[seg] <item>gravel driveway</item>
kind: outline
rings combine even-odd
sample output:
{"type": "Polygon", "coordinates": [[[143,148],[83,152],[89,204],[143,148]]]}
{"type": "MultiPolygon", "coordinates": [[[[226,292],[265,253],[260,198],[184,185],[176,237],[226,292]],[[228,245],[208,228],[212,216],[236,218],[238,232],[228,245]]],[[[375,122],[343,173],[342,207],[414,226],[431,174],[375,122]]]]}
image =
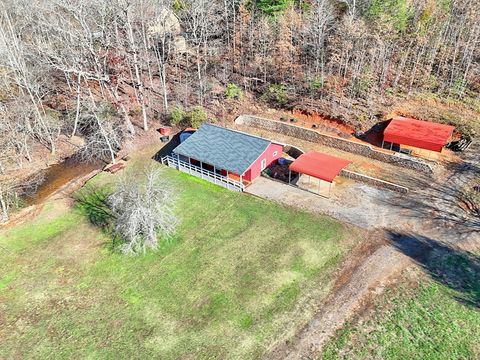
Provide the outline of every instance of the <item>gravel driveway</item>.
{"type": "Polygon", "coordinates": [[[366,229],[383,228],[392,223],[392,217],[398,218],[396,214],[391,214],[392,210],[390,207],[385,205],[393,201],[399,195],[395,193],[348,180],[340,185],[335,186],[330,199],[301,189],[300,188],[262,177],[255,180],[246,190],[245,192],[261,197],[288,205],[304,209],[308,211],[323,214],[327,214],[339,220],[347,222],[366,229]]]}
{"type": "Polygon", "coordinates": [[[369,230],[376,229],[386,229],[414,233],[440,241],[453,244],[468,243],[475,245],[480,245],[480,219],[467,215],[458,205],[458,197],[462,187],[480,168],[477,162],[479,157],[474,155],[478,148],[471,148],[467,161],[445,172],[438,178],[420,176],[416,179],[411,179],[411,191],[407,194],[401,194],[377,188],[340,177],[334,187],[330,198],[323,197],[290,185],[262,177],[256,180],[247,188],[246,192],[264,198],[317,213],[327,214],[339,220],[344,221],[369,230]]]}
{"type": "Polygon", "coordinates": [[[341,288],[332,293],[331,298],[320,308],[316,316],[292,339],[286,343],[278,343],[265,355],[265,359],[303,359],[314,358],[328,339],[338,329],[367,301],[392,280],[404,269],[417,261],[411,254],[426,256],[432,249],[420,246],[421,242],[410,240],[420,238],[430,239],[431,244],[448,243],[453,246],[477,252],[480,247],[480,219],[467,215],[458,205],[458,198],[464,185],[480,172],[480,146],[477,141],[464,156],[464,163],[454,164],[449,168],[440,168],[435,177],[417,176],[411,183],[409,194],[400,194],[376,188],[347,179],[338,178],[338,183],[333,189],[331,198],[325,198],[290,185],[264,178],[259,178],[246,189],[248,193],[316,213],[327,214],[339,220],[353,224],[366,229],[384,229],[386,238],[395,233],[395,241],[379,247],[371,254],[358,253],[352,258],[361,257],[360,261],[341,288]]]}

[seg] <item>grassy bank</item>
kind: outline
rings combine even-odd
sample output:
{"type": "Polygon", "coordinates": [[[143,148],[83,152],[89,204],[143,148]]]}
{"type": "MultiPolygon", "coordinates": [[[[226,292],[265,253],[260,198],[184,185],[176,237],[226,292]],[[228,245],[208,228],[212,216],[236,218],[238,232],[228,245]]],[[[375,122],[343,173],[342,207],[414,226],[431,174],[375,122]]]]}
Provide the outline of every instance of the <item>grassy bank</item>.
{"type": "MultiPolygon", "coordinates": [[[[177,210],[182,221],[175,238],[163,242],[159,250],[140,257],[127,257],[111,251],[112,240],[109,235],[90,223],[82,210],[57,202],[48,204],[40,215],[31,222],[0,232],[0,358],[137,358],[257,358],[272,342],[290,334],[311,315],[316,304],[324,298],[332,286],[332,273],[346,254],[360,239],[360,233],[327,217],[316,216],[241,194],[231,192],[172,170],[165,173],[182,190],[177,210]]],[[[112,175],[103,174],[92,182],[104,185],[114,180],[112,175]]]]}
{"type": "Polygon", "coordinates": [[[448,265],[458,267],[457,273],[462,274],[462,281],[470,281],[467,292],[461,292],[446,284],[436,281],[419,269],[407,273],[398,286],[388,291],[372,305],[371,309],[341,330],[324,349],[321,359],[364,359],[368,358],[383,359],[480,359],[479,335],[480,331],[480,310],[471,300],[479,301],[480,287],[479,273],[475,274],[471,271],[478,271],[478,265],[455,261],[448,265]]]}

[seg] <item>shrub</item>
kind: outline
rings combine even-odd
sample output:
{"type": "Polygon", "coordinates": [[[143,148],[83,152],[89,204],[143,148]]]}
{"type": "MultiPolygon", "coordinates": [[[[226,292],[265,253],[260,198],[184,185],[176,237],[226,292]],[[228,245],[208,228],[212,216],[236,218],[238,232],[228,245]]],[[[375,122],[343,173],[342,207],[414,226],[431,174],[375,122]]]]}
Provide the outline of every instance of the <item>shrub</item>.
{"type": "Polygon", "coordinates": [[[189,122],[191,127],[196,128],[200,127],[203,123],[207,121],[208,117],[206,112],[205,111],[202,107],[198,106],[188,113],[189,122]]]}
{"type": "Polygon", "coordinates": [[[354,80],[352,88],[353,93],[358,97],[367,97],[370,92],[373,85],[373,81],[366,75],[358,77],[354,80]]]}
{"type": "Polygon", "coordinates": [[[457,78],[454,82],[451,87],[451,93],[457,97],[460,98],[464,95],[466,88],[466,87],[462,78],[457,78]]]}
{"type": "Polygon", "coordinates": [[[311,96],[314,96],[319,93],[324,88],[324,84],[323,79],[318,77],[313,77],[315,78],[309,79],[307,80],[308,86],[308,91],[311,96]]]}
{"type": "Polygon", "coordinates": [[[178,125],[184,122],[185,122],[187,115],[185,111],[180,107],[175,107],[171,110],[170,117],[170,121],[172,125],[178,125]]]}
{"type": "Polygon", "coordinates": [[[287,102],[287,96],[286,91],[284,85],[280,84],[273,84],[268,87],[268,88],[262,97],[263,99],[274,103],[279,106],[284,106],[287,102]]]}
{"type": "Polygon", "coordinates": [[[179,13],[180,11],[185,9],[186,7],[185,3],[181,0],[174,0],[172,3],[172,7],[175,13],[179,13]]]}
{"type": "Polygon", "coordinates": [[[258,8],[259,9],[264,13],[270,15],[274,15],[280,13],[281,13],[291,4],[291,0],[256,0],[256,4],[258,8]]]}
{"type": "Polygon", "coordinates": [[[119,249],[124,253],[129,254],[145,253],[149,249],[157,249],[159,234],[165,238],[173,235],[179,220],[174,210],[177,197],[177,190],[163,174],[164,170],[153,166],[146,166],[142,169],[131,169],[120,176],[113,192],[106,200],[112,215],[114,231],[123,242],[119,249]]]}
{"type": "Polygon", "coordinates": [[[310,87],[311,91],[316,91],[322,89],[324,85],[323,82],[324,81],[320,78],[316,77],[310,81],[310,87]]]}
{"type": "Polygon", "coordinates": [[[229,83],[226,88],[225,95],[228,98],[240,98],[243,96],[243,92],[242,91],[237,85],[233,83],[229,83]]]}
{"type": "Polygon", "coordinates": [[[173,125],[177,125],[190,126],[194,128],[200,127],[203,123],[207,121],[208,117],[206,111],[200,106],[199,106],[188,112],[179,107],[174,107],[170,114],[170,123],[173,125]]]}
{"type": "Polygon", "coordinates": [[[373,20],[384,17],[388,22],[390,22],[397,31],[401,32],[405,31],[410,20],[412,16],[412,10],[407,0],[372,0],[366,10],[366,18],[373,20]]]}

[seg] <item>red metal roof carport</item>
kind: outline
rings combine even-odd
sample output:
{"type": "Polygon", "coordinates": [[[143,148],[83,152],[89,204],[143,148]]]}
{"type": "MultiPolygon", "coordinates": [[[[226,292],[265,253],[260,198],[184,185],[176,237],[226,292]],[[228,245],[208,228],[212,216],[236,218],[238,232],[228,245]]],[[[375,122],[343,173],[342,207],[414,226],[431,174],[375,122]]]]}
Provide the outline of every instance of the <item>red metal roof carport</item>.
{"type": "Polygon", "coordinates": [[[303,154],[290,164],[289,169],[289,183],[290,183],[292,171],[310,176],[329,182],[331,184],[335,178],[351,161],[333,156],[313,151],[303,154]]]}
{"type": "Polygon", "coordinates": [[[453,126],[435,123],[408,118],[401,117],[397,117],[392,120],[384,131],[384,136],[382,146],[387,142],[398,144],[411,146],[432,151],[441,152],[442,148],[446,145],[455,128],[453,126]]]}

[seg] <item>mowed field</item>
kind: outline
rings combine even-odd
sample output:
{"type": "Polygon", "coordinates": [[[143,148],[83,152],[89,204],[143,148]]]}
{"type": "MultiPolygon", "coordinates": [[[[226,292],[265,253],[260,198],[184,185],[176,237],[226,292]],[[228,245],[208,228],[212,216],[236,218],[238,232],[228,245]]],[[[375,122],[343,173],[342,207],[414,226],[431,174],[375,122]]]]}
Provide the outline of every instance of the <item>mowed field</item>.
{"type": "Polygon", "coordinates": [[[462,252],[445,254],[426,264],[426,268],[422,270],[416,267],[405,272],[396,285],[390,288],[375,300],[366,311],[361,313],[334,336],[324,349],[321,359],[429,359],[433,360],[462,359],[480,359],[480,257],[476,254],[462,252]]]}
{"type": "MultiPolygon", "coordinates": [[[[167,168],[164,173],[179,189],[178,214],[182,221],[175,236],[162,242],[159,250],[135,257],[120,254],[112,249],[112,237],[108,232],[92,224],[83,208],[63,199],[49,202],[34,220],[0,232],[0,358],[160,358],[164,359],[187,358],[258,358],[275,342],[293,334],[309,318],[333,286],[335,270],[351,249],[364,240],[365,234],[328,217],[316,216],[249,196],[232,192],[167,168]]],[[[102,173],[91,181],[89,186],[107,190],[115,176],[102,173]]]]}

